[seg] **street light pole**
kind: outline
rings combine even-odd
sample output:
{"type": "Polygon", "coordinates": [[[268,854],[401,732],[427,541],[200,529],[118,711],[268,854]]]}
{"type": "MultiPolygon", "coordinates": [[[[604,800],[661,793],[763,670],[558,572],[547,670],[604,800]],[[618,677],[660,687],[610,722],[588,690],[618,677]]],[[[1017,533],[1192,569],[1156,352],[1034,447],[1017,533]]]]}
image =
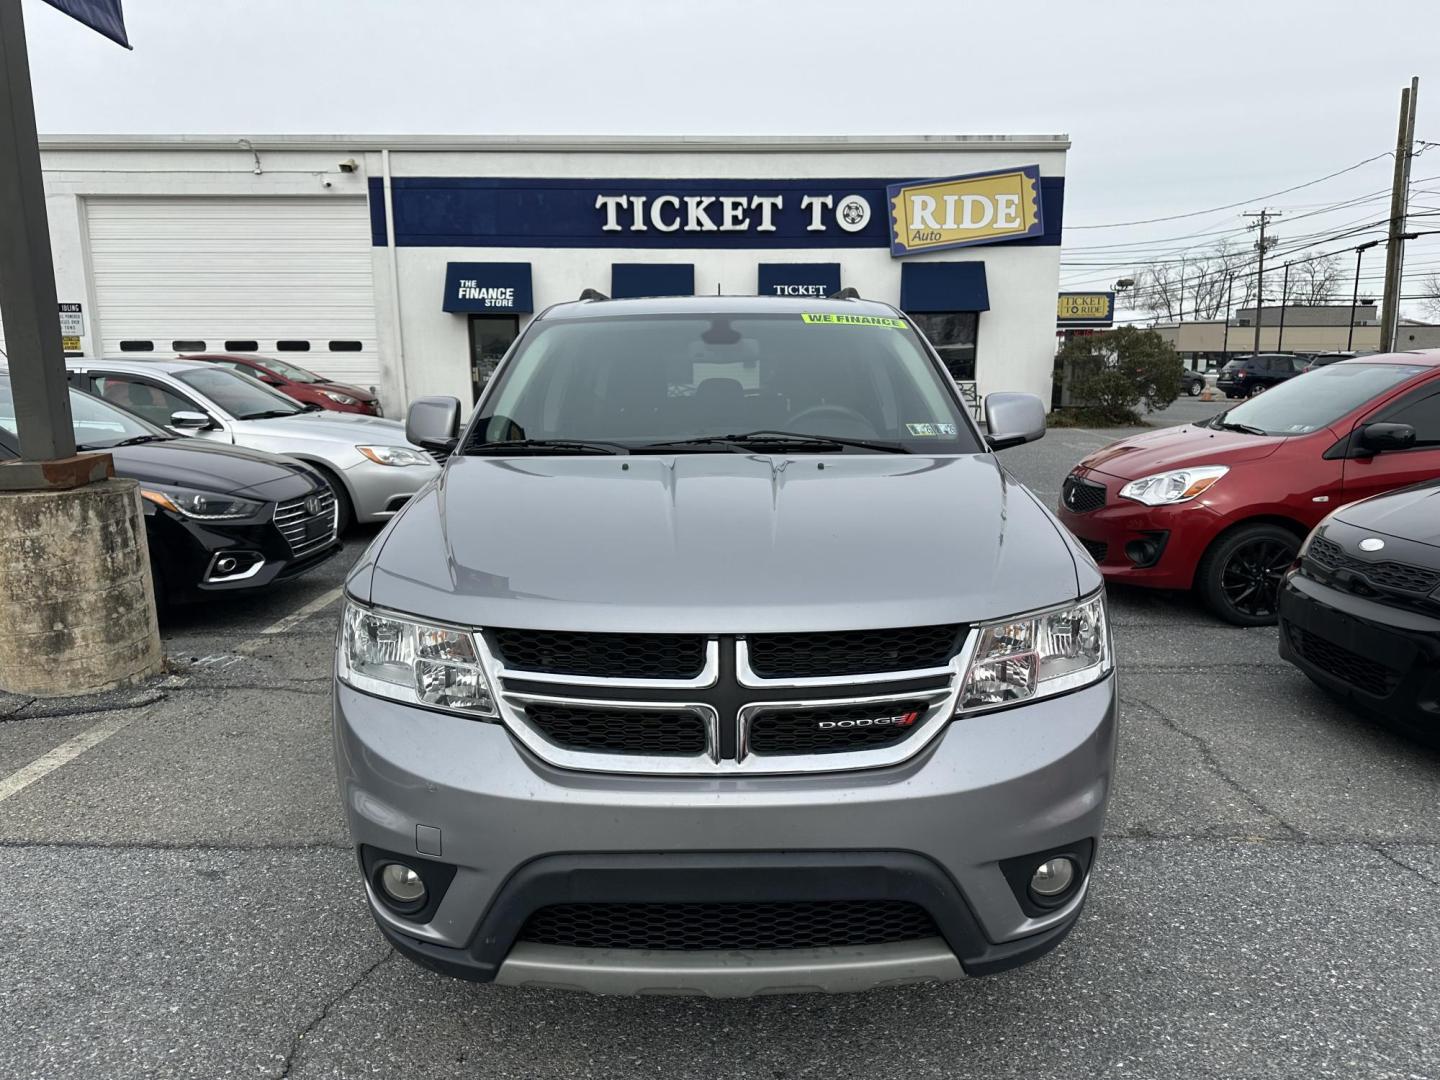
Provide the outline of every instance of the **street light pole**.
{"type": "Polygon", "coordinates": [[[1361,262],[1363,252],[1379,244],[1379,239],[1359,245],[1355,248],[1356,256],[1356,268],[1349,322],[1346,351],[1353,351],[1353,339],[1360,278],[1361,262]]]}
{"type": "Polygon", "coordinates": [[[1282,285],[1281,309],[1277,342],[1277,352],[1283,352],[1283,338],[1288,300],[1288,279],[1291,264],[1287,262],[1283,265],[1284,271],[1282,285]]]}
{"type": "Polygon", "coordinates": [[[1227,276],[1226,293],[1226,303],[1224,315],[1224,328],[1222,346],[1222,367],[1228,359],[1228,334],[1233,298],[1233,283],[1234,277],[1232,273],[1227,276]]]}

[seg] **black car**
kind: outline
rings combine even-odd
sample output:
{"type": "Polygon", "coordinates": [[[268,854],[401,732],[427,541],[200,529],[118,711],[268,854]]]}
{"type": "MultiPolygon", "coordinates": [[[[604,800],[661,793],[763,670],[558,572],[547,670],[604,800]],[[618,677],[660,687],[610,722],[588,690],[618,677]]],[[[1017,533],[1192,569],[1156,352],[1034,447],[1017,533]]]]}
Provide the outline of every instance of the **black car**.
{"type": "MultiPolygon", "coordinates": [[[[262,587],[304,572],[334,556],[342,546],[336,534],[335,497],[325,480],[298,461],[241,447],[175,436],[108,402],[72,389],[70,399],[75,438],[80,450],[105,450],[112,455],[117,476],[139,480],[157,602],[179,603],[218,593],[262,587]]],[[[19,457],[9,378],[0,373],[0,461],[19,457]]]]}
{"type": "Polygon", "coordinates": [[[1302,372],[1305,361],[1290,354],[1272,353],[1260,353],[1235,358],[1226,363],[1217,377],[1217,387],[1229,398],[1249,397],[1262,392],[1302,372]]]}
{"type": "Polygon", "coordinates": [[[1343,351],[1341,352],[1329,352],[1313,354],[1306,358],[1303,367],[1303,371],[1314,370],[1343,360],[1352,359],[1358,355],[1354,352],[1343,351]]]}
{"type": "Polygon", "coordinates": [[[1203,373],[1187,369],[1182,372],[1182,391],[1189,396],[1196,397],[1203,393],[1206,387],[1206,379],[1203,373]]]}
{"type": "Polygon", "coordinates": [[[1297,564],[1287,575],[1280,593],[1280,653],[1316,682],[1432,743],[1440,742],[1440,558],[1440,484],[1439,480],[1364,500],[1339,509],[1320,523],[1303,546],[1297,564]]]}

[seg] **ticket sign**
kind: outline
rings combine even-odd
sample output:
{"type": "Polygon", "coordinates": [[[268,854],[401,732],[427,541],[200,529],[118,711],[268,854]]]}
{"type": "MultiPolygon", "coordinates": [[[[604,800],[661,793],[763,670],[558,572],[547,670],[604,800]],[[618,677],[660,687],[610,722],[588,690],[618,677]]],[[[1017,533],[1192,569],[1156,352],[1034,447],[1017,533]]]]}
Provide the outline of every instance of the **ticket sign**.
{"type": "Polygon", "coordinates": [[[1073,327],[1108,327],[1113,325],[1115,293],[1111,292],[1090,292],[1086,293],[1059,293],[1057,312],[1057,324],[1060,328],[1073,327]]]}
{"type": "Polygon", "coordinates": [[[892,256],[1043,236],[1039,166],[1023,166],[1014,169],[887,186],[892,256]]]}

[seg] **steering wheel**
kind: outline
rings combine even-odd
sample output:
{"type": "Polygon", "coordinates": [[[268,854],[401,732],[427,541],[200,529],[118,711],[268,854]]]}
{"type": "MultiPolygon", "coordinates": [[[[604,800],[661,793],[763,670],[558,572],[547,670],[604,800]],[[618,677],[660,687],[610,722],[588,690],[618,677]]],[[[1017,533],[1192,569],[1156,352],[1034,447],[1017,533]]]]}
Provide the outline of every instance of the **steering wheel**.
{"type": "Polygon", "coordinates": [[[802,421],[832,419],[848,423],[858,434],[872,436],[876,434],[874,426],[868,418],[858,411],[843,405],[835,404],[819,404],[804,409],[788,418],[786,425],[809,434],[819,435],[832,434],[845,434],[844,430],[837,432],[824,430],[822,424],[819,430],[802,427],[802,421]]]}

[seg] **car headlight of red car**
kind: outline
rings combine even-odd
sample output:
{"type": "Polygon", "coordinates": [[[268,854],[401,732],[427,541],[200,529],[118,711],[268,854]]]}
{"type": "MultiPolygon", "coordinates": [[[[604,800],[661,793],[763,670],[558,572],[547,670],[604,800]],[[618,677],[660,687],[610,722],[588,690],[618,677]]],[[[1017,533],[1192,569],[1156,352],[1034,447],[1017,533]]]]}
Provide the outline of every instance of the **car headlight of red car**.
{"type": "Polygon", "coordinates": [[[1205,492],[1228,472],[1228,467],[1215,465],[1194,467],[1154,474],[1124,484],[1118,496],[1150,506],[1170,505],[1190,501],[1205,492]]]}

